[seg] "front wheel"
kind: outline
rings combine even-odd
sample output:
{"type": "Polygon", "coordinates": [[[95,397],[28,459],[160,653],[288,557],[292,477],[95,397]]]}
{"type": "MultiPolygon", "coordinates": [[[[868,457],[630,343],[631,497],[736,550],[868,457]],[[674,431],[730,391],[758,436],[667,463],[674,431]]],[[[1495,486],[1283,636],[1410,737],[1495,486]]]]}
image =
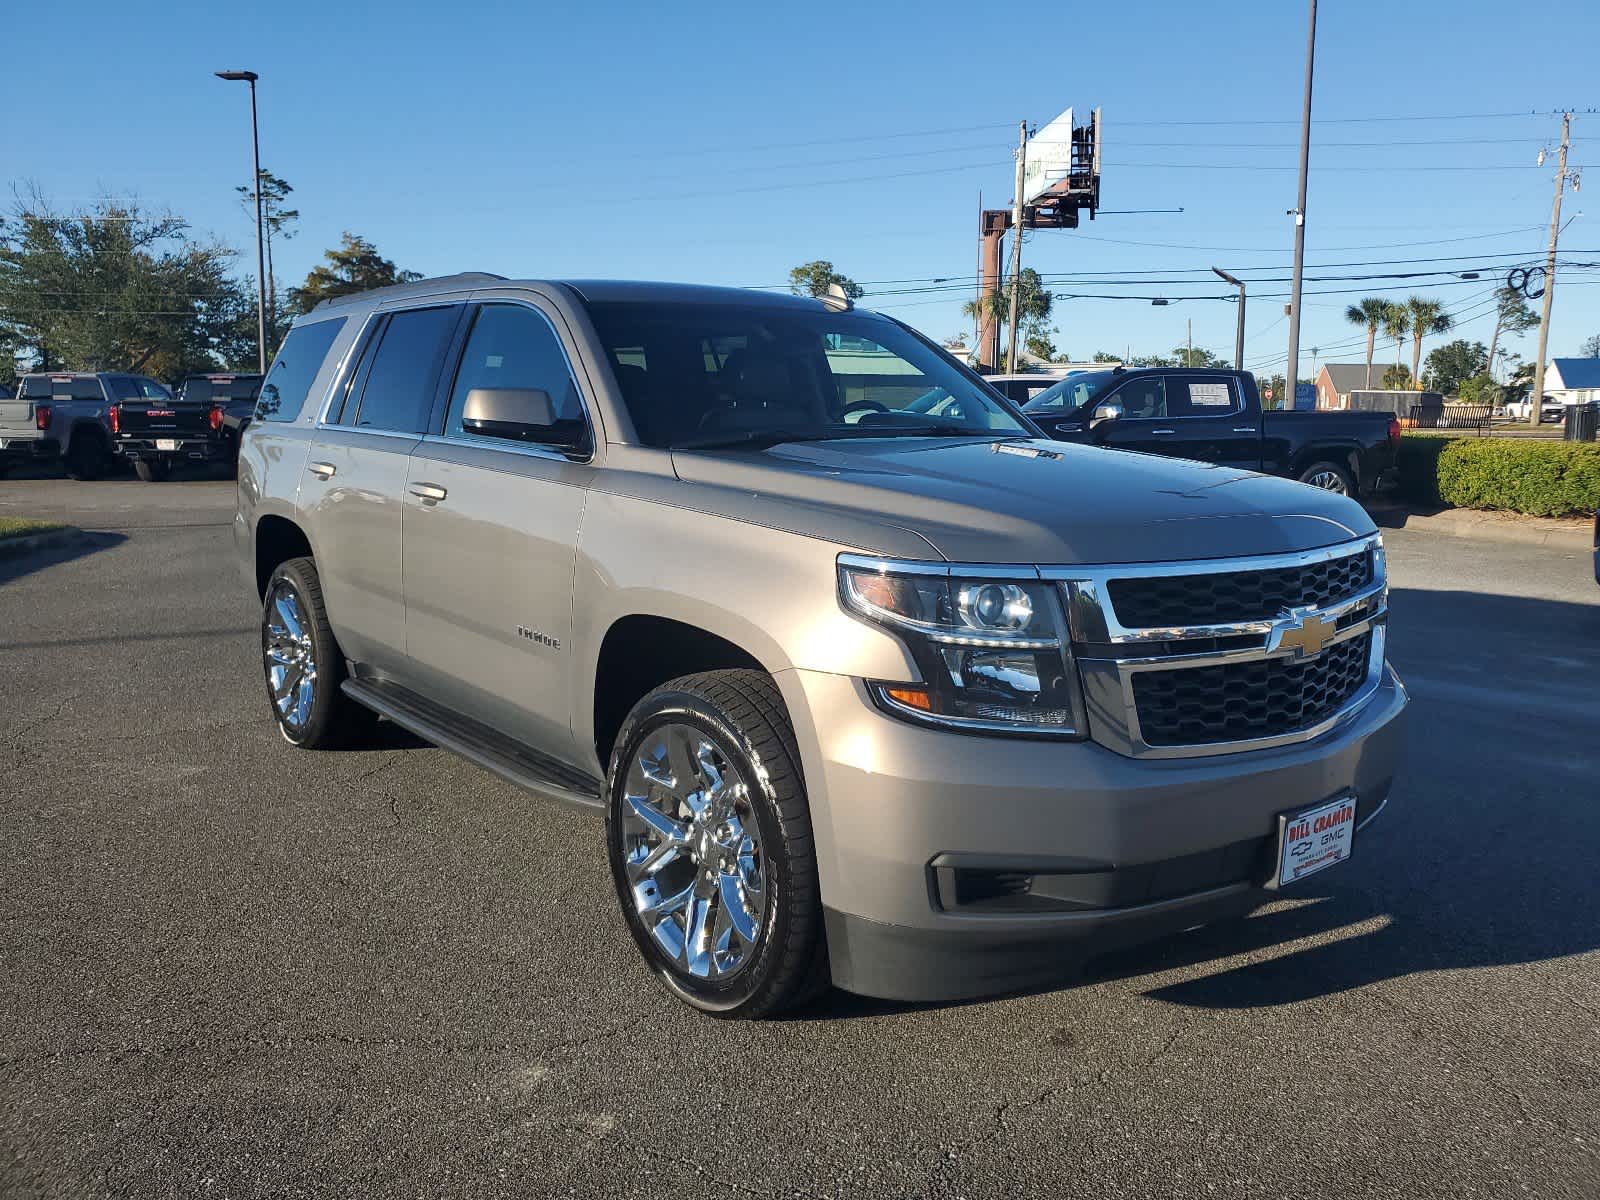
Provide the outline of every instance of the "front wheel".
{"type": "Polygon", "coordinates": [[[314,560],[303,557],[282,562],[271,574],[262,604],[261,648],[267,695],[275,721],[284,739],[303,749],[324,749],[345,745],[369,732],[377,716],[345,695],[340,686],[346,676],[346,665],[327,618],[314,560]]]}
{"type": "Polygon", "coordinates": [[[699,1010],[729,1019],[770,1017],[805,1002],[828,985],[819,888],[809,811],[793,729],[776,685],[766,673],[750,670],[722,670],[676,678],[650,693],[628,715],[611,756],[608,790],[607,844],[613,879],[630,932],[651,969],[674,995],[699,1010]]]}
{"type": "Polygon", "coordinates": [[[1355,496],[1355,484],[1346,468],[1330,462],[1321,462],[1312,465],[1304,470],[1299,477],[1299,481],[1314,487],[1340,495],[1355,496]]]}

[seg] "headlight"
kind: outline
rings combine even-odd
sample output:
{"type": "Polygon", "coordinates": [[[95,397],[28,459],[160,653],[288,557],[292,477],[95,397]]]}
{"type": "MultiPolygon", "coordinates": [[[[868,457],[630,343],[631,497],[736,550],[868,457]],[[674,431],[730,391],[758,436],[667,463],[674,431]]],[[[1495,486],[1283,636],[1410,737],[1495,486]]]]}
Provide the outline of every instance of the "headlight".
{"type": "Polygon", "coordinates": [[[904,641],[922,676],[922,683],[867,682],[875,701],[885,710],[912,721],[977,731],[1075,737],[1085,736],[1082,701],[1060,601],[1053,587],[1034,578],[973,576],[970,569],[933,564],[893,563],[844,554],[839,561],[840,595],[846,610],[892,630],[904,641]]]}

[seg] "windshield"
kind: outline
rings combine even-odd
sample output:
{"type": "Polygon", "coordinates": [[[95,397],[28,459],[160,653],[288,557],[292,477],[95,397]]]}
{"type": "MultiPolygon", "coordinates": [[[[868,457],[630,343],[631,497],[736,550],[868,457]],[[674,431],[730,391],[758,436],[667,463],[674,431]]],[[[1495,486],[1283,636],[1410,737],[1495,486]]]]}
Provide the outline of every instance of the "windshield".
{"type": "Polygon", "coordinates": [[[819,312],[762,305],[661,303],[626,301],[591,303],[590,311],[641,440],[649,446],[683,448],[851,437],[928,436],[1036,436],[999,397],[903,328],[883,318],[852,312],[819,312]]]}
{"type": "Polygon", "coordinates": [[[1057,414],[1083,408],[1115,380],[1116,374],[1111,371],[1085,372],[1070,375],[1031,398],[1024,407],[1024,413],[1057,414]]]}

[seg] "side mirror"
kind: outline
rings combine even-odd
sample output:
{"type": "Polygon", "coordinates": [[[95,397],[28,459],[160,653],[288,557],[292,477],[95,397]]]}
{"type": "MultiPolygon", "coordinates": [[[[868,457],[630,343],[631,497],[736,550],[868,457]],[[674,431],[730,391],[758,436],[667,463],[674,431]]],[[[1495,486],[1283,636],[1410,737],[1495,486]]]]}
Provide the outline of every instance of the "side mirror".
{"type": "Polygon", "coordinates": [[[1113,402],[1109,402],[1098,405],[1092,412],[1091,425],[1098,425],[1103,422],[1115,421],[1121,418],[1124,412],[1122,406],[1113,402]]]}
{"type": "Polygon", "coordinates": [[[588,448],[587,428],[581,420],[559,419],[550,395],[543,390],[522,388],[474,388],[467,393],[462,412],[462,426],[465,431],[476,435],[544,445],[564,451],[582,451],[588,448]]]}

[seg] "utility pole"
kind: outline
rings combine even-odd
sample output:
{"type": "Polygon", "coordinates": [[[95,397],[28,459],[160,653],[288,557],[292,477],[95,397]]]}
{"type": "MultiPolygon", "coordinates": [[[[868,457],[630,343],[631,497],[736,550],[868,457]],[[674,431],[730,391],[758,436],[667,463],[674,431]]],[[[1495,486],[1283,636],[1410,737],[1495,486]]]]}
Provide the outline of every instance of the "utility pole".
{"type": "Polygon", "coordinates": [[[1212,266],[1212,271],[1226,282],[1238,288],[1238,309],[1236,327],[1235,352],[1235,370],[1243,370],[1244,339],[1245,335],[1246,289],[1243,282],[1219,268],[1212,266]]]}
{"type": "Polygon", "coordinates": [[[1285,392],[1287,397],[1293,397],[1297,387],[1299,342],[1308,182],[1309,148],[1317,9],[1317,0],[1309,0],[1309,27],[1306,60],[1299,168],[1298,204],[1293,213],[1295,220],[1295,245],[1289,319],[1288,349],[1285,392]]]}
{"type": "Polygon", "coordinates": [[[1019,144],[1017,155],[1012,226],[1014,240],[1013,253],[1012,287],[1009,316],[1010,322],[1007,365],[1006,370],[1011,373],[1017,372],[1018,320],[1019,321],[1021,253],[1023,233],[1023,197],[1026,156],[1027,128],[1026,120],[1019,123],[1019,144]]]}
{"type": "Polygon", "coordinates": [[[1542,418],[1544,378],[1549,328],[1555,282],[1560,219],[1564,187],[1568,181],[1567,166],[1572,112],[1562,113],[1563,129],[1556,176],[1550,236],[1545,274],[1538,342],[1538,356],[1536,360],[1532,392],[1529,399],[1530,423],[1537,429],[1542,418]]]}

